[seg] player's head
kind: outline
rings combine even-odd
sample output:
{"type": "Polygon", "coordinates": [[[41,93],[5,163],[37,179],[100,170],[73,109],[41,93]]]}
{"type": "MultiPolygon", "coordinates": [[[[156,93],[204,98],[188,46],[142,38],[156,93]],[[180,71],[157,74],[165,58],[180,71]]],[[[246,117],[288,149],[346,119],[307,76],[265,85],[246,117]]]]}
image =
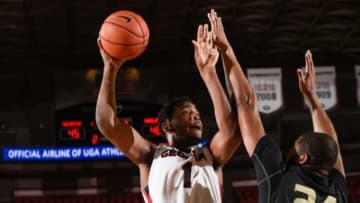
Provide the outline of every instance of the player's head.
{"type": "Polygon", "coordinates": [[[338,150],[337,143],[329,136],[322,133],[310,132],[304,134],[297,138],[295,142],[294,147],[296,154],[297,163],[314,170],[325,170],[330,171],[333,167],[337,159],[338,154],[338,150]]]}
{"type": "Polygon", "coordinates": [[[198,110],[194,104],[189,98],[185,97],[180,97],[172,100],[164,105],[160,111],[158,116],[159,120],[158,124],[162,135],[165,136],[170,144],[174,144],[176,146],[185,148],[195,144],[199,141],[202,135],[202,124],[198,110]]]}

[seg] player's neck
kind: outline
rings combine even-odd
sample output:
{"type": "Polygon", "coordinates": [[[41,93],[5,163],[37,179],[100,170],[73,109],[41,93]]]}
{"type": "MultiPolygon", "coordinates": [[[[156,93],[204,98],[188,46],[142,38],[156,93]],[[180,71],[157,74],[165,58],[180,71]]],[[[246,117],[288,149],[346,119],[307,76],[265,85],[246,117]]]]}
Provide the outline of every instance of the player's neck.
{"type": "Polygon", "coordinates": [[[181,137],[169,136],[168,137],[167,141],[168,139],[169,146],[170,146],[174,147],[184,152],[188,152],[187,153],[191,152],[192,147],[196,146],[196,145],[200,140],[193,138],[189,139],[189,137],[183,138],[185,137],[181,137]]]}
{"type": "Polygon", "coordinates": [[[176,143],[178,144],[173,144],[172,146],[184,152],[189,153],[191,152],[192,148],[192,146],[187,145],[183,145],[180,143],[176,143]]]}

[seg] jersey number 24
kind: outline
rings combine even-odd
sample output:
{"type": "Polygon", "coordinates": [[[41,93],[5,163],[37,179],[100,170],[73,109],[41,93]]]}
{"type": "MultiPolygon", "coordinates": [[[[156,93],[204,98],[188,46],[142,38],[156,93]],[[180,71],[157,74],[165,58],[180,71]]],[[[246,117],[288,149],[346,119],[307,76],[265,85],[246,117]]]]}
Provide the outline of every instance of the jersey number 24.
{"type": "MultiPolygon", "coordinates": [[[[295,187],[295,191],[303,193],[307,195],[307,199],[303,198],[295,198],[293,203],[315,203],[316,201],[316,191],[311,188],[300,184],[296,184],[295,187]]],[[[332,196],[329,195],[325,200],[323,203],[336,203],[336,198],[332,196]]]]}

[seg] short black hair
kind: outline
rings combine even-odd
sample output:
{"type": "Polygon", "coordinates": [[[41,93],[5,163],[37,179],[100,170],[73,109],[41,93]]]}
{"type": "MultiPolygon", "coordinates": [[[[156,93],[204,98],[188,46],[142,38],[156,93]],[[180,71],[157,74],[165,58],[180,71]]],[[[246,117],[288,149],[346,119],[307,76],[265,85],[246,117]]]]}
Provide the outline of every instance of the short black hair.
{"type": "Polygon", "coordinates": [[[299,145],[298,153],[299,157],[302,154],[308,154],[309,158],[308,162],[303,165],[312,169],[317,170],[324,169],[328,171],[332,170],[333,167],[337,159],[338,155],[338,146],[335,140],[328,135],[323,133],[315,132],[310,132],[303,134],[299,137],[297,141],[299,145]]]}
{"type": "Polygon", "coordinates": [[[162,128],[163,123],[168,119],[171,120],[173,116],[173,113],[176,107],[178,107],[184,104],[185,103],[193,103],[191,99],[187,97],[176,97],[163,105],[158,114],[158,126],[160,130],[161,134],[161,136],[164,136],[165,138],[165,133],[162,128]]]}

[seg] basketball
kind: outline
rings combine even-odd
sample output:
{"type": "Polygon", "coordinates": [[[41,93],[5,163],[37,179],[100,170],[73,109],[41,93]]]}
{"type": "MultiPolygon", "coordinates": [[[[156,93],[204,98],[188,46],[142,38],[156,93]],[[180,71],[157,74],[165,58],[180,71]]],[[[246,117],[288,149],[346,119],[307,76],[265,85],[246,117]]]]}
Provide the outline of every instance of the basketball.
{"type": "Polygon", "coordinates": [[[142,54],[148,45],[150,33],[146,22],[140,15],[128,10],[121,10],[113,13],[108,16],[104,21],[100,29],[100,41],[103,48],[106,53],[112,57],[118,59],[132,59],[136,58],[142,54]]]}

